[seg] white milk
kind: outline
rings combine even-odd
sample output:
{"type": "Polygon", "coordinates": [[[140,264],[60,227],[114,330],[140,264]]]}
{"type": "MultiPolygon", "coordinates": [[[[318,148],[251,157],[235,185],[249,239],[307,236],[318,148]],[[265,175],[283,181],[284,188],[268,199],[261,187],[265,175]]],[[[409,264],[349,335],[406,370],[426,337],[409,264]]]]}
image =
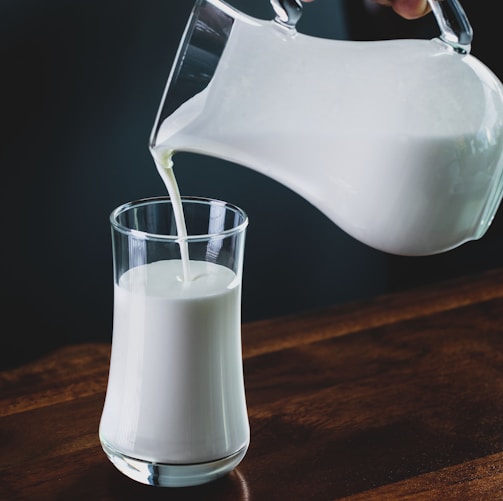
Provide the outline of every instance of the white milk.
{"type": "Polygon", "coordinates": [[[128,456],[149,461],[169,463],[197,463],[225,457],[248,445],[249,429],[243,383],[240,330],[240,312],[241,284],[234,272],[225,267],[208,262],[190,261],[193,280],[184,282],[181,260],[155,262],[130,269],[120,278],[119,285],[115,285],[113,343],[107,395],[100,427],[100,438],[113,448],[128,456]]]}
{"type": "Polygon", "coordinates": [[[168,151],[159,151],[151,150],[152,155],[157,169],[165,185],[171,199],[177,230],[177,234],[180,239],[179,243],[183,268],[183,280],[187,281],[191,280],[188,246],[186,241],[187,233],[181,197],[175,175],[173,170],[172,153],[168,151]]]}

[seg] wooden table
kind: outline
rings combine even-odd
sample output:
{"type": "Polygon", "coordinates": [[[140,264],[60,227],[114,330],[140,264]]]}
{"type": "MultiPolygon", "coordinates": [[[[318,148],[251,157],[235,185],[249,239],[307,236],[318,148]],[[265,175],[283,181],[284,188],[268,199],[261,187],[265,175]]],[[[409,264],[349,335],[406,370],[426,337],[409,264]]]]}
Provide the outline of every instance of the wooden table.
{"type": "Polygon", "coordinates": [[[119,500],[138,499],[266,500],[503,500],[503,269],[447,283],[311,313],[243,325],[244,370],[251,429],[251,445],[242,463],[230,475],[204,486],[178,489],[143,486],[118,473],[101,450],[97,432],[106,388],[110,345],[92,344],[63,348],[32,364],[0,373],[0,500],[119,500]]]}

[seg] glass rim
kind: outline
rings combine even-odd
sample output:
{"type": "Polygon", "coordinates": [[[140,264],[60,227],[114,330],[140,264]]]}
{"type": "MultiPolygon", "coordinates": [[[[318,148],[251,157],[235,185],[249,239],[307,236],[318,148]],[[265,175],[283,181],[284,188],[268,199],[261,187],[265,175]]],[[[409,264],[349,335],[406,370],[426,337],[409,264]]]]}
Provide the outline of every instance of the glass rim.
{"type": "Polygon", "coordinates": [[[131,228],[119,222],[117,218],[122,214],[136,207],[163,203],[167,203],[171,204],[171,196],[158,196],[139,199],[124,203],[115,208],[110,214],[109,218],[111,226],[116,230],[124,234],[129,234],[137,238],[152,240],[159,240],[169,242],[178,242],[182,240],[189,242],[208,240],[216,237],[223,238],[227,236],[242,232],[248,225],[249,221],[246,212],[239,207],[231,203],[218,199],[208,197],[186,196],[181,196],[182,208],[187,203],[191,203],[205,205],[217,205],[223,207],[232,211],[240,216],[242,220],[239,224],[225,230],[217,232],[191,235],[191,234],[181,238],[178,234],[170,235],[148,232],[131,228]]]}

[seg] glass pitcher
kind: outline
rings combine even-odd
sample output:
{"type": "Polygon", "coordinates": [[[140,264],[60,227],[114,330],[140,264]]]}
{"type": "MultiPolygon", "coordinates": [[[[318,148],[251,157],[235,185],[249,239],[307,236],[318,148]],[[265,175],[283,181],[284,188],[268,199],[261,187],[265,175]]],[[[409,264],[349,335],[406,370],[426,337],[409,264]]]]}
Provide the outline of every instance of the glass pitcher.
{"type": "Polygon", "coordinates": [[[170,156],[180,150],[218,157],[251,168],[286,185],[318,208],[344,231],[367,245],[391,254],[426,255],[443,252],[485,235],[503,196],[503,86],[491,70],[470,54],[472,29],[458,0],[429,0],[441,34],[432,40],[400,40],[361,42],[323,39],[301,34],[294,28],[301,15],[301,0],[271,1],[277,17],[263,21],[242,13],[220,0],[197,0],[190,16],[173,65],[151,135],[150,149],[170,156]]]}

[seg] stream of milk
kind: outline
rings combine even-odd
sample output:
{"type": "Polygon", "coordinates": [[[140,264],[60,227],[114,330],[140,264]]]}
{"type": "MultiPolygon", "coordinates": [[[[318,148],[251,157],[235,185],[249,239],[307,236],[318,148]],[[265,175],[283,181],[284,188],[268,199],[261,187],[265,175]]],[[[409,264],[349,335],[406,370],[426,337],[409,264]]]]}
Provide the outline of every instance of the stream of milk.
{"type": "Polygon", "coordinates": [[[152,149],[151,152],[159,174],[163,181],[170,197],[174,213],[179,241],[183,270],[183,281],[191,281],[190,265],[187,238],[187,233],[182,203],[177,181],[173,169],[172,152],[165,150],[158,150],[152,149]]]}

